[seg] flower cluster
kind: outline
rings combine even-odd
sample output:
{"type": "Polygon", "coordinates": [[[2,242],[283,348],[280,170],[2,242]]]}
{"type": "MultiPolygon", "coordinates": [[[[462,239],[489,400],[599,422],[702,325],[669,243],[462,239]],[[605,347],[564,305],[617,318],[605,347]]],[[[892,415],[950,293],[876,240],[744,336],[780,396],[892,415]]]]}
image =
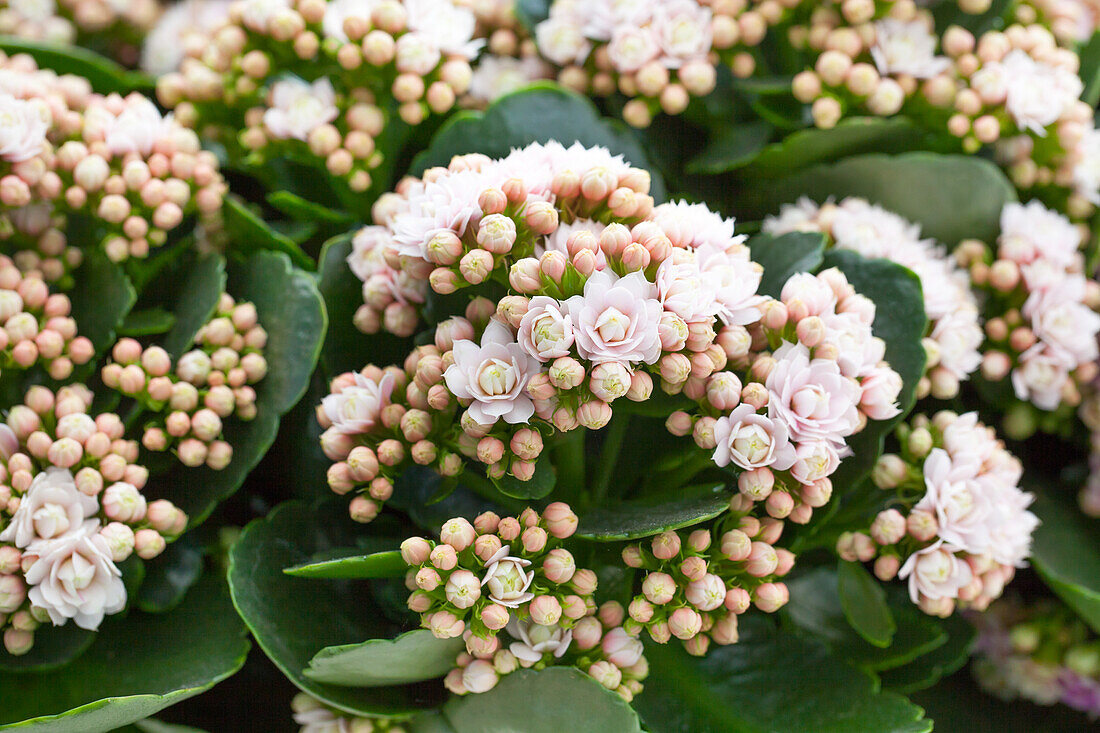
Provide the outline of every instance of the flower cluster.
{"type": "Polygon", "coordinates": [[[33,271],[23,275],[10,258],[0,255],[0,340],[5,368],[28,369],[36,364],[41,365],[53,380],[64,380],[71,375],[75,365],[83,365],[92,358],[94,351],[91,342],[83,336],[78,336],[76,322],[70,315],[71,303],[66,294],[51,294],[45,281],[33,271]]]}
{"type": "Polygon", "coordinates": [[[232,417],[246,421],[253,419],[257,412],[255,386],[267,374],[267,363],[262,353],[268,335],[258,321],[255,307],[250,303],[237,303],[230,295],[223,293],[213,316],[194,337],[197,347],[180,356],[174,366],[170,355],[160,346],[142,347],[138,341],[129,338],[119,339],[112,351],[113,361],[102,369],[103,384],[139,402],[149,412],[168,413],[145,426],[142,443],[146,449],[159,452],[172,449],[183,464],[192,467],[205,465],[214,470],[224,469],[232,460],[232,446],[223,437],[223,422],[232,417]]]}
{"type": "Polygon", "coordinates": [[[161,12],[161,4],[156,0],[128,0],[122,3],[115,0],[6,0],[0,7],[0,34],[60,44],[70,44],[79,41],[82,45],[104,46],[123,63],[135,62],[136,43],[154,24],[161,12]]]}
{"type": "Polygon", "coordinates": [[[226,18],[231,0],[182,0],[171,5],[161,13],[156,23],[145,36],[141,47],[140,66],[143,71],[158,76],[177,70],[186,56],[198,56],[214,30],[222,24],[226,18]]]}
{"type": "Polygon", "coordinates": [[[939,399],[949,399],[958,394],[960,381],[965,379],[980,366],[983,334],[979,319],[979,307],[967,275],[941,246],[929,239],[921,239],[919,226],[862,199],[846,198],[838,204],[828,202],[820,206],[805,197],[796,203],[783,206],[778,216],[765,219],[764,231],[777,235],[794,231],[819,231],[827,235],[832,246],[857,252],[865,257],[889,259],[910,269],[920,278],[926,314],[930,322],[925,342],[927,375],[917,385],[918,398],[930,394],[939,399]]]}
{"type": "Polygon", "coordinates": [[[549,17],[535,28],[535,39],[539,55],[559,68],[558,81],[565,86],[604,97],[619,92],[628,98],[621,114],[629,124],[645,128],[659,110],[674,115],[684,112],[692,97],[703,97],[715,89],[719,59],[730,66],[736,76],[747,77],[754,71],[756,62],[750,50],[763,40],[769,26],[778,22],[784,10],[775,2],[766,12],[755,3],[702,0],[664,0],[628,3],[600,0],[590,4],[578,0],[555,0],[550,4],[549,17]]]}
{"type": "Polygon", "coordinates": [[[123,421],[115,414],[88,415],[93,395],[84,386],[66,386],[54,393],[37,385],[28,390],[23,404],[12,407],[0,429],[0,604],[5,648],[12,654],[24,654],[33,646],[36,627],[48,621],[57,626],[72,620],[78,627],[95,630],[106,615],[120,612],[126,605],[126,592],[118,564],[135,553],[144,560],[157,556],[186,526],[187,516],[165,499],[147,503],[141,492],[149,471],[137,463],[138,443],[124,439],[123,421]]]}
{"type": "Polygon", "coordinates": [[[1020,462],[1005,449],[992,430],[978,422],[975,412],[962,415],[943,410],[930,419],[922,415],[897,430],[901,453],[881,456],[871,476],[877,487],[895,492],[891,507],[880,512],[871,524],[869,533],[844,533],[836,546],[844,560],[874,561],[875,574],[884,581],[897,577],[908,582],[910,599],[927,613],[944,617],[952,613],[957,603],[982,611],[995,599],[1030,555],[1031,535],[1039,521],[1027,508],[1035,497],[1017,488],[1023,471],[1020,462]]]}
{"type": "Polygon", "coordinates": [[[218,136],[233,158],[252,165],[283,157],[324,168],[355,192],[364,192],[372,185],[372,172],[383,160],[375,141],[389,122],[390,102],[396,102],[401,121],[414,126],[431,114],[445,114],[468,88],[471,76],[470,61],[483,43],[475,39],[476,17],[467,6],[447,0],[388,1],[375,3],[346,0],[238,0],[229,5],[226,21],[213,28],[206,43],[188,43],[178,72],[167,73],[158,80],[158,97],[185,124],[218,136]]]}
{"type": "Polygon", "coordinates": [[[673,637],[681,640],[689,653],[699,656],[705,655],[711,642],[725,646],[738,642],[738,616],[748,610],[751,603],[766,613],[775,612],[789,601],[788,588],[779,579],[789,573],[795,563],[795,554],[775,546],[783,530],[784,521],[769,517],[760,520],[750,515],[753,501],[735,495],[729,511],[712,531],[704,528],[682,533],[667,531],[641,543],[628,545],[622,552],[623,562],[630,567],[645,570],[640,593],[629,603],[624,630],[635,635],[644,628],[655,642],[666,643],[673,637]]]}
{"type": "Polygon", "coordinates": [[[1008,203],[1001,214],[1001,230],[994,255],[980,241],[961,242],[957,256],[969,268],[972,281],[987,290],[986,351],[982,363],[983,376],[994,382],[1009,376],[1017,398],[1044,410],[1054,410],[1064,403],[1075,407],[1081,400],[1079,385],[1090,381],[1096,376],[1098,351],[1096,336],[1100,331],[1100,316],[1092,309],[1100,305],[1100,286],[1084,277],[1083,256],[1077,251],[1082,241],[1082,230],[1058,213],[1033,200],[1027,204],[1008,203]]]}
{"type": "Polygon", "coordinates": [[[1022,698],[1041,705],[1062,704],[1085,713],[1094,719],[1100,715],[1100,639],[1065,607],[1048,600],[1029,606],[1003,599],[990,607],[986,613],[973,617],[979,631],[972,673],[985,690],[1005,700],[1022,698]]]}
{"type": "Polygon", "coordinates": [[[0,145],[0,215],[10,225],[2,227],[14,246],[35,250],[30,261],[43,260],[43,274],[58,280],[66,268],[76,266],[66,248],[65,223],[54,215],[86,217],[112,260],[147,256],[151,248],[164,243],[168,236],[190,213],[212,214],[219,211],[225,187],[214,154],[201,150],[197,135],[161,113],[150,100],[134,92],[126,97],[93,94],[86,79],[39,70],[28,56],[0,58],[0,112],[6,121],[0,145]]]}
{"type": "Polygon", "coordinates": [[[301,726],[299,733],[406,733],[408,729],[402,720],[356,715],[328,707],[319,700],[304,692],[299,692],[291,701],[294,722],[301,726]]]}

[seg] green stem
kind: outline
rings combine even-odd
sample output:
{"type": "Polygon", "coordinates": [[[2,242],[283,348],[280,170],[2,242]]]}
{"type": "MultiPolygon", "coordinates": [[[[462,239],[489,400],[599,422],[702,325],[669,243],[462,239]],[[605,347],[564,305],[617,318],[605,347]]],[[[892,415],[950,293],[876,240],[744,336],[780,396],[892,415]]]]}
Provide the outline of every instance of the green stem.
{"type": "Polygon", "coordinates": [[[586,480],[585,461],[585,444],[586,430],[578,428],[561,435],[555,446],[555,463],[558,473],[557,486],[569,497],[578,497],[585,487],[586,480]]]}
{"type": "Polygon", "coordinates": [[[608,428],[592,483],[592,492],[593,502],[599,506],[606,497],[614,470],[629,426],[630,415],[623,412],[614,414],[608,428]]]}

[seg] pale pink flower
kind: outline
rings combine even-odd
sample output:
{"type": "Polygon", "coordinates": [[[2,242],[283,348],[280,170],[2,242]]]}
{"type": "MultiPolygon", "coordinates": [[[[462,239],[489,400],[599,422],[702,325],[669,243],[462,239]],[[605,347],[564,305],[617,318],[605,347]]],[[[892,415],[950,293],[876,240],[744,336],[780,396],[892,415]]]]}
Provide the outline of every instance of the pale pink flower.
{"type": "Polygon", "coordinates": [[[933,448],[922,466],[926,491],[925,495],[915,507],[935,514],[939,526],[938,534],[941,539],[975,554],[988,545],[988,531],[987,518],[992,510],[988,494],[977,481],[981,468],[980,460],[976,454],[967,452],[953,455],[940,448],[933,448]]]}
{"type": "Polygon", "coordinates": [[[274,138],[307,141],[311,132],[323,125],[334,121],[339,113],[335,103],[335,91],[331,82],[325,77],[310,83],[296,77],[277,80],[270,89],[269,108],[264,112],[263,123],[274,138]]]}
{"type": "Polygon", "coordinates": [[[25,548],[35,540],[52,539],[80,533],[86,519],[94,516],[99,508],[97,498],[81,493],[77,488],[72,474],[68,469],[49,467],[37,474],[21,500],[18,508],[8,524],[0,534],[0,541],[9,542],[20,548],[25,548]]]}
{"type": "Polygon", "coordinates": [[[504,96],[520,89],[535,81],[552,78],[553,69],[540,58],[531,56],[520,59],[511,57],[486,54],[480,58],[474,67],[470,81],[468,93],[470,97],[484,104],[488,104],[504,96]]]}
{"type": "Polygon", "coordinates": [[[516,608],[534,598],[534,593],[528,591],[534,579],[534,571],[524,569],[531,565],[531,561],[510,555],[510,545],[505,545],[485,562],[486,570],[481,582],[482,587],[488,586],[488,599],[504,607],[516,608]]]}
{"type": "Polygon", "coordinates": [[[833,214],[832,235],[838,247],[855,251],[867,257],[895,259],[898,246],[902,243],[912,244],[920,241],[920,226],[865,200],[849,197],[837,206],[833,214]]]}
{"type": "Polygon", "coordinates": [[[126,591],[120,572],[112,560],[106,539],[97,533],[99,521],[89,520],[83,524],[82,531],[57,538],[32,542],[24,554],[24,560],[31,559],[24,578],[30,587],[28,596],[32,604],[46,611],[54,625],[63,625],[70,618],[81,628],[96,631],[106,614],[118,613],[126,606],[126,591]]]}
{"type": "Polygon", "coordinates": [[[661,61],[667,68],[678,68],[688,61],[705,59],[711,48],[711,9],[693,0],[667,0],[657,4],[650,27],[656,30],[658,41],[662,52],[661,61]]]}
{"type": "Polygon", "coordinates": [[[365,282],[376,273],[391,269],[384,259],[384,250],[392,241],[392,237],[384,226],[370,225],[362,228],[354,236],[352,240],[352,251],[348,256],[346,261],[353,273],[361,280],[365,282]]]}
{"type": "Polygon", "coordinates": [[[1020,364],[1011,372],[1011,380],[1017,399],[1028,400],[1043,410],[1054,410],[1061,402],[1062,390],[1069,378],[1069,370],[1073,365],[1067,363],[1065,355],[1053,351],[1041,342],[1036,344],[1020,355],[1020,364]]]}
{"type": "Polygon", "coordinates": [[[907,22],[889,18],[874,22],[875,42],[871,49],[871,55],[880,73],[884,75],[906,75],[921,79],[926,79],[938,75],[951,65],[950,59],[935,55],[937,38],[924,23],[917,21],[907,22]]]}
{"type": "Polygon", "coordinates": [[[956,378],[962,380],[979,367],[981,362],[980,348],[984,340],[984,333],[979,323],[976,309],[964,307],[955,312],[947,314],[935,322],[930,336],[939,346],[939,366],[945,369],[956,378]]]}
{"type": "Polygon", "coordinates": [[[862,392],[859,406],[861,411],[869,418],[873,420],[886,420],[896,416],[900,413],[900,408],[897,403],[899,393],[903,385],[900,375],[887,365],[881,365],[873,368],[862,378],[860,384],[862,392]]]}
{"type": "Polygon", "coordinates": [[[526,423],[534,412],[534,405],[525,388],[529,379],[539,368],[539,362],[525,351],[516,341],[509,327],[494,319],[486,328],[479,346],[468,340],[456,341],[453,350],[455,361],[443,374],[448,388],[457,398],[470,400],[469,413],[479,424],[490,425],[501,419],[510,424],[526,423]]]}
{"type": "Polygon", "coordinates": [[[647,63],[656,58],[661,51],[657,36],[650,27],[624,26],[618,26],[613,31],[607,48],[609,60],[618,72],[633,73],[647,63]]]}
{"type": "Polygon", "coordinates": [[[817,203],[805,196],[801,196],[795,203],[783,204],[780,208],[779,214],[767,216],[764,220],[762,227],[764,233],[776,236],[792,232],[810,232],[821,231],[821,227],[816,219],[820,209],[817,203]]]}
{"type": "Polygon", "coordinates": [[[154,76],[160,76],[178,69],[184,57],[184,47],[189,38],[209,34],[225,21],[231,0],[183,0],[170,6],[162,13],[155,26],[144,38],[139,66],[144,71],[154,76]]]}
{"type": "Polygon", "coordinates": [[[717,299],[716,279],[701,270],[697,257],[693,254],[685,259],[669,257],[661,263],[656,274],[656,287],[658,296],[665,309],[679,316],[686,322],[710,321],[717,314],[721,307],[717,299]]]}
{"type": "Polygon", "coordinates": [[[552,16],[536,25],[535,36],[540,54],[552,62],[560,65],[583,64],[592,49],[591,42],[585,37],[580,26],[570,19],[552,16]]]}
{"type": "Polygon", "coordinates": [[[518,330],[517,339],[522,349],[537,360],[543,362],[569,355],[574,342],[574,332],[572,318],[555,299],[544,296],[537,296],[531,299],[528,310],[522,319],[518,330]]]}
{"type": "Polygon", "coordinates": [[[583,27],[585,35],[593,40],[604,41],[609,40],[616,29],[624,27],[640,27],[649,24],[657,4],[649,0],[556,0],[551,5],[551,16],[569,18],[583,27]]]}
{"type": "Polygon", "coordinates": [[[768,298],[757,293],[763,272],[762,267],[748,259],[747,249],[736,244],[724,249],[708,244],[696,249],[696,257],[700,268],[705,274],[715,292],[719,308],[716,315],[727,325],[749,325],[758,321],[761,317],[760,307],[768,298]]]}
{"type": "Polygon", "coordinates": [[[717,419],[714,426],[714,434],[717,444],[712,458],[718,466],[723,467],[732,462],[745,470],[767,467],[783,470],[789,469],[795,459],[795,449],[789,440],[787,428],[784,423],[756,413],[755,408],[748,404],[740,404],[728,415],[717,419]]]}
{"type": "Polygon", "coordinates": [[[478,201],[480,194],[492,185],[492,181],[486,174],[479,171],[465,170],[446,174],[428,182],[415,182],[407,193],[404,209],[394,217],[390,225],[394,238],[394,249],[402,256],[425,258],[427,253],[426,246],[433,236],[442,230],[449,230],[461,237],[469,226],[477,224],[482,214],[478,201]]]}
{"type": "Polygon", "coordinates": [[[545,654],[550,653],[556,658],[560,658],[567,652],[572,641],[573,630],[563,628],[557,625],[548,626],[535,623],[529,619],[519,620],[512,614],[506,628],[508,634],[517,640],[509,645],[509,650],[518,660],[532,664],[540,662],[545,654]]]}
{"type": "Polygon", "coordinates": [[[642,642],[638,639],[629,635],[622,627],[616,627],[606,633],[601,642],[601,648],[608,661],[622,669],[630,667],[638,663],[642,656],[644,649],[642,642]]]}
{"type": "Polygon", "coordinates": [[[1072,170],[1074,188],[1076,192],[1094,205],[1100,205],[1100,130],[1091,127],[1085,133],[1075,152],[1077,161],[1072,170]]]}
{"type": "Polygon", "coordinates": [[[969,565],[957,555],[958,548],[938,540],[931,545],[910,555],[899,570],[898,577],[903,580],[908,579],[909,594],[913,603],[918,603],[921,596],[932,599],[949,598],[957,598],[959,590],[969,584],[973,578],[969,565]]]}
{"type": "Polygon", "coordinates": [[[856,313],[847,312],[839,314],[827,313],[821,317],[826,329],[824,342],[834,344],[839,351],[837,362],[843,375],[851,377],[860,377],[866,375],[882,361],[885,355],[885,344],[883,340],[874,336],[870,323],[866,322],[856,313]]]}
{"type": "Polygon", "coordinates": [[[241,7],[241,15],[243,24],[254,31],[267,32],[267,23],[280,12],[291,7],[291,0],[243,0],[241,7]]]}
{"type": "Polygon", "coordinates": [[[784,304],[789,304],[796,300],[800,301],[806,306],[808,315],[819,316],[832,313],[837,303],[836,295],[828,283],[812,274],[808,273],[796,273],[788,279],[781,290],[780,299],[784,304]]]}
{"type": "Polygon", "coordinates": [[[838,448],[844,445],[844,439],[859,427],[858,406],[861,394],[859,383],[842,375],[836,362],[822,359],[811,359],[809,351],[803,344],[784,343],[774,354],[777,364],[765,382],[769,391],[768,414],[771,419],[785,423],[794,441],[821,440],[829,442],[838,448]]]}
{"type": "Polygon", "coordinates": [[[344,24],[347,19],[352,18],[362,19],[369,22],[374,8],[379,4],[377,0],[330,0],[327,4],[322,22],[322,29],[325,36],[344,42],[349,40],[344,30],[344,24]]]}
{"type": "Polygon", "coordinates": [[[1000,222],[1001,232],[998,239],[998,255],[1024,266],[1042,257],[1057,267],[1068,268],[1074,264],[1082,237],[1076,226],[1060,213],[1045,207],[1036,199],[1025,204],[1007,203],[1001,213],[1000,222]]]}
{"type": "Polygon", "coordinates": [[[5,93],[0,93],[0,159],[12,162],[20,162],[30,159],[42,152],[46,141],[46,136],[52,121],[50,110],[42,100],[36,99],[22,100],[5,93]]]}
{"type": "Polygon", "coordinates": [[[1096,360],[1100,354],[1098,350],[1096,336],[1100,329],[1100,316],[1083,303],[1085,292],[1085,278],[1079,274],[1066,277],[1060,286],[1049,290],[1032,292],[1022,308],[1022,314],[1031,320],[1032,329],[1041,342],[1046,344],[1052,352],[1059,354],[1071,369],[1080,364],[1096,360]]]}
{"type": "Polygon", "coordinates": [[[1061,118],[1066,111],[1078,100],[1083,89],[1083,84],[1078,76],[1064,68],[1052,66],[1035,60],[1023,50],[1013,49],[1002,60],[1008,87],[1005,109],[1020,129],[1029,131],[1040,137],[1046,137],[1046,128],[1061,118]]]}
{"type": "Polygon", "coordinates": [[[674,246],[684,248],[706,249],[708,256],[716,251],[724,253],[732,249],[739,259],[748,260],[750,255],[746,246],[734,247],[734,245],[743,245],[747,238],[743,235],[735,235],[735,220],[713,211],[705,204],[694,204],[681,200],[658,205],[654,209],[650,217],[666,234],[674,246]]]}
{"type": "Polygon", "coordinates": [[[606,270],[593,273],[586,282],[583,296],[573,296],[565,303],[574,322],[576,345],[581,356],[596,364],[611,361],[653,364],[660,358],[661,349],[658,327],[663,309],[656,297],[656,289],[639,271],[620,278],[606,270]]]}
{"type": "Polygon", "coordinates": [[[476,17],[468,6],[457,4],[451,0],[404,0],[409,29],[444,54],[451,56],[459,56],[469,60],[475,58],[479,50],[485,43],[484,39],[475,39],[476,17]]]}
{"type": "Polygon", "coordinates": [[[322,399],[322,408],[336,432],[352,435],[369,432],[377,422],[382,409],[389,404],[394,385],[393,375],[386,374],[378,383],[358,373],[354,373],[355,384],[344,388],[341,392],[328,395],[322,399]]]}
{"type": "Polygon", "coordinates": [[[839,466],[840,458],[836,449],[828,442],[821,440],[800,442],[796,449],[793,462],[790,468],[791,474],[799,483],[806,485],[811,484],[834,473],[839,466]]]}
{"type": "Polygon", "coordinates": [[[107,121],[103,131],[105,143],[112,154],[121,156],[127,153],[136,152],[146,157],[151,154],[157,141],[169,134],[171,129],[171,117],[163,118],[153,102],[141,95],[133,94],[126,98],[126,108],[117,115],[112,115],[107,121]]]}

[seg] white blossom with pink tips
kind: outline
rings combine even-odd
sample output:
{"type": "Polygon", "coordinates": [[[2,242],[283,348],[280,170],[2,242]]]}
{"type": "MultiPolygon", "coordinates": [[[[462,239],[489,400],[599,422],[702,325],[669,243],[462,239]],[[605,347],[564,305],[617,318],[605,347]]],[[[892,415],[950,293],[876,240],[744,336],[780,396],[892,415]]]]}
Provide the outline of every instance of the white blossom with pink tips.
{"type": "Polygon", "coordinates": [[[809,350],[802,344],[785,343],[773,353],[777,363],[765,382],[771,396],[768,402],[768,417],[786,424],[794,441],[824,440],[839,448],[845,446],[845,438],[858,430],[860,422],[858,408],[861,392],[858,382],[843,375],[835,361],[811,357],[809,350]]]}
{"type": "Polygon", "coordinates": [[[388,404],[395,385],[393,376],[387,373],[378,383],[359,373],[354,373],[354,385],[346,387],[339,392],[326,396],[322,401],[322,408],[333,429],[340,433],[351,435],[366,433],[372,429],[379,419],[381,411],[388,404]]]}
{"type": "Polygon", "coordinates": [[[46,141],[46,135],[51,124],[52,117],[48,107],[40,100],[33,99],[29,100],[18,99],[4,92],[0,97],[0,159],[12,162],[20,162],[30,159],[42,152],[46,141]]]}
{"type": "Polygon", "coordinates": [[[596,271],[586,282],[583,295],[570,297],[565,304],[574,322],[576,346],[580,355],[595,364],[611,362],[654,364],[660,356],[661,346],[658,328],[663,308],[656,296],[656,288],[639,271],[620,278],[610,271],[596,271]]]}
{"type": "Polygon", "coordinates": [[[572,641],[572,630],[557,625],[549,626],[538,624],[529,619],[518,620],[513,616],[509,620],[506,630],[516,641],[509,645],[509,651],[521,662],[532,664],[540,662],[545,654],[550,653],[556,658],[562,657],[568,650],[572,641]]]}
{"type": "Polygon", "coordinates": [[[757,413],[752,405],[740,404],[730,414],[717,418],[714,427],[714,436],[717,444],[712,458],[718,466],[723,467],[733,463],[746,471],[768,466],[777,470],[788,470],[795,461],[795,447],[791,444],[786,424],[757,413]]]}
{"type": "Polygon", "coordinates": [[[939,539],[931,545],[916,552],[909,556],[898,572],[899,579],[908,579],[909,594],[913,603],[918,603],[922,597],[935,600],[944,598],[953,599],[957,598],[960,590],[971,583],[973,575],[969,565],[957,554],[961,550],[939,539]]]}
{"type": "Polygon", "coordinates": [[[331,82],[325,77],[310,83],[296,77],[276,81],[270,90],[269,107],[264,113],[263,119],[264,125],[272,136],[279,139],[295,139],[306,142],[314,130],[336,119],[339,113],[335,103],[335,91],[331,82]]]}
{"type": "Polygon", "coordinates": [[[0,535],[0,541],[13,543],[16,547],[25,548],[36,540],[46,540],[79,534],[83,529],[84,522],[95,515],[100,506],[97,498],[82,493],[77,489],[72,473],[67,469],[51,466],[35,476],[26,492],[21,498],[18,508],[0,535]]]}
{"type": "Polygon", "coordinates": [[[470,400],[469,413],[479,424],[490,425],[501,419],[510,424],[526,423],[534,413],[534,405],[525,388],[530,377],[539,370],[539,362],[521,347],[509,327],[493,319],[485,329],[480,346],[467,339],[454,343],[454,364],[447,368],[444,377],[448,390],[461,400],[470,400]]]}

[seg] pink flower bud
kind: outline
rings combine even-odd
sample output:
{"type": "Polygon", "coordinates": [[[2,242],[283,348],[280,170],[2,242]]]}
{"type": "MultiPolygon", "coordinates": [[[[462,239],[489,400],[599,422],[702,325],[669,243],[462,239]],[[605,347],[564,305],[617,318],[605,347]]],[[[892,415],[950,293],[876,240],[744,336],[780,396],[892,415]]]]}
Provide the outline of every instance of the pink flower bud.
{"type": "Polygon", "coordinates": [[[671,601],[674,596],[677,587],[675,582],[671,576],[666,573],[660,572],[652,572],[647,575],[643,582],[642,589],[645,596],[649,601],[657,605],[662,605],[671,601]]]}
{"type": "Polygon", "coordinates": [[[447,571],[453,569],[457,564],[457,556],[455,550],[451,545],[443,544],[433,548],[429,555],[429,559],[433,566],[441,570],[447,571]]]}
{"type": "Polygon", "coordinates": [[[110,519],[126,523],[141,521],[146,515],[147,506],[144,498],[133,485],[120,482],[113,484],[104,491],[102,497],[102,507],[105,514],[110,519]]]}
{"type": "Polygon", "coordinates": [[[765,503],[767,512],[770,517],[777,518],[784,518],[789,516],[794,507],[794,499],[787,491],[773,491],[767,498],[765,503]]]}
{"type": "Polygon", "coordinates": [[[906,525],[908,533],[915,539],[922,542],[930,541],[937,536],[939,528],[935,515],[928,511],[923,509],[914,509],[906,519],[906,525]]]}
{"type": "Polygon", "coordinates": [[[670,531],[666,531],[655,537],[652,541],[651,545],[654,556],[661,560],[669,560],[677,556],[681,549],[681,541],[679,536],[676,532],[670,531]]]}
{"type": "Polygon", "coordinates": [[[766,613],[772,613],[776,611],[788,602],[789,598],[789,593],[785,584],[781,583],[764,583],[757,588],[754,594],[754,602],[758,609],[766,613]]]}
{"type": "Polygon", "coordinates": [[[668,623],[669,632],[674,636],[682,640],[692,639],[700,632],[702,621],[701,617],[695,610],[688,608],[678,608],[669,616],[668,623]]]}
{"type": "Polygon", "coordinates": [[[707,562],[703,557],[697,556],[691,556],[684,559],[680,566],[680,570],[690,581],[699,580],[705,576],[708,568],[707,562]]]}
{"type": "Polygon", "coordinates": [[[755,541],[751,543],[750,553],[747,559],[745,568],[748,573],[755,577],[764,577],[773,573],[777,567],[778,559],[774,549],[771,545],[764,542],[755,541]]]}
{"type": "Polygon", "coordinates": [[[872,523],[870,532],[872,539],[880,545],[886,546],[896,544],[905,536],[907,530],[905,517],[896,509],[888,509],[879,513],[872,523]]]}
{"type": "Polygon", "coordinates": [[[477,536],[476,530],[466,519],[459,517],[447,521],[442,527],[440,537],[441,541],[452,547],[457,552],[461,552],[474,543],[477,536]]]}
{"type": "Polygon", "coordinates": [[[516,240],[516,231],[515,222],[510,218],[502,214],[489,214],[481,219],[477,229],[476,240],[479,246],[491,253],[498,254],[504,254],[510,251],[516,240]]]}
{"type": "Polygon", "coordinates": [[[636,568],[642,567],[644,560],[641,550],[637,545],[629,545],[623,549],[621,555],[623,563],[629,567],[636,568]]]}
{"type": "Polygon", "coordinates": [[[874,566],[874,572],[877,578],[884,582],[892,581],[896,576],[900,567],[900,561],[898,557],[890,555],[884,555],[876,559],[874,566]]]}
{"type": "Polygon", "coordinates": [[[547,540],[547,534],[545,530],[540,527],[535,526],[526,528],[521,535],[521,541],[526,552],[531,553],[536,553],[540,552],[545,548],[547,540]]]}
{"type": "Polygon", "coordinates": [[[627,394],[631,384],[632,376],[625,366],[617,362],[607,362],[596,365],[593,369],[589,381],[589,387],[596,397],[606,402],[611,402],[627,394]]]}
{"type": "Polygon", "coordinates": [[[646,372],[637,369],[631,376],[630,386],[626,394],[627,399],[636,402],[643,402],[649,399],[653,391],[653,381],[651,376],[646,372]]]}
{"type": "Polygon", "coordinates": [[[692,418],[688,413],[681,411],[674,411],[666,421],[666,428],[672,434],[680,437],[685,436],[693,431],[694,423],[692,418]]]}
{"type": "Polygon", "coordinates": [[[427,540],[419,537],[410,537],[401,543],[400,549],[403,560],[410,566],[417,566],[426,562],[431,551],[431,547],[427,540]]]}
{"type": "Polygon", "coordinates": [[[580,568],[576,570],[570,584],[571,588],[578,594],[582,596],[587,596],[591,595],[595,592],[597,585],[597,576],[592,570],[580,568]]]}
{"type": "Polygon", "coordinates": [[[166,546],[165,539],[153,529],[140,529],[135,534],[135,552],[140,558],[148,560],[160,555],[164,550],[166,546]]]}
{"type": "Polygon", "coordinates": [[[585,650],[593,648],[598,644],[600,644],[603,633],[601,625],[597,618],[590,616],[579,620],[574,627],[573,632],[573,640],[575,645],[578,649],[585,650]]]}
{"type": "Polygon", "coordinates": [[[533,598],[528,607],[531,618],[535,623],[546,626],[552,626],[558,623],[562,614],[562,609],[560,603],[556,597],[547,595],[544,595],[533,598]]]}
{"type": "Polygon", "coordinates": [[[349,516],[355,521],[361,523],[368,523],[374,519],[380,510],[378,503],[364,496],[356,496],[349,504],[349,516]]]}
{"type": "MultiPolygon", "coordinates": [[[[571,357],[558,357],[551,365],[547,373],[550,384],[559,389],[567,390],[579,386],[585,380],[585,368],[579,361],[571,357]]],[[[541,398],[553,397],[552,393],[541,398]]]]}
{"type": "Polygon", "coordinates": [[[476,659],[467,666],[462,672],[462,684],[467,692],[476,694],[487,692],[497,685],[499,677],[491,662],[485,659],[476,659]]]}
{"type": "Polygon", "coordinates": [[[428,567],[423,567],[415,574],[415,583],[418,588],[426,592],[430,592],[436,589],[442,581],[438,573],[435,569],[428,567]]]}
{"type": "Polygon", "coordinates": [[[421,590],[417,590],[410,594],[406,604],[409,609],[416,613],[425,613],[432,605],[432,599],[428,594],[421,590]]]}
{"type": "Polygon", "coordinates": [[[575,560],[569,551],[561,548],[557,548],[550,551],[544,560],[542,567],[547,579],[556,584],[568,583],[572,578],[576,570],[575,560]]]}
{"type": "Polygon", "coordinates": [[[535,294],[541,287],[539,261],[533,258],[524,258],[514,263],[509,272],[509,283],[516,291],[526,294],[535,294]]]}
{"type": "Polygon", "coordinates": [[[732,561],[741,561],[749,559],[752,552],[756,545],[762,543],[752,543],[749,537],[744,531],[738,530],[731,530],[722,535],[721,542],[721,551],[724,556],[732,561]]]}
{"type": "Polygon", "coordinates": [[[480,581],[473,573],[467,570],[457,570],[449,576],[445,588],[446,597],[448,602],[457,608],[462,609],[471,607],[481,597],[480,581]]]}
{"type": "Polygon", "coordinates": [[[643,598],[636,598],[629,604],[628,612],[630,617],[639,623],[644,624],[648,623],[652,618],[654,614],[654,606],[647,600],[643,598]]]}
{"type": "Polygon", "coordinates": [[[762,501],[770,498],[773,492],[774,482],[774,476],[770,469],[764,467],[743,472],[738,478],[738,487],[740,492],[754,501],[762,501]]]}
{"type": "Polygon", "coordinates": [[[441,639],[454,638],[462,635],[465,628],[465,624],[451,613],[447,611],[438,611],[430,616],[428,627],[434,636],[441,639]]]}
{"type": "Polygon", "coordinates": [[[725,602],[726,590],[725,584],[719,576],[708,573],[699,578],[694,580],[687,586],[685,595],[689,603],[701,611],[711,611],[717,609],[725,602]]]}
{"type": "Polygon", "coordinates": [[[610,405],[603,401],[598,399],[594,399],[583,404],[577,409],[576,418],[579,424],[584,427],[591,430],[597,430],[607,425],[612,416],[612,409],[610,405]]]}

